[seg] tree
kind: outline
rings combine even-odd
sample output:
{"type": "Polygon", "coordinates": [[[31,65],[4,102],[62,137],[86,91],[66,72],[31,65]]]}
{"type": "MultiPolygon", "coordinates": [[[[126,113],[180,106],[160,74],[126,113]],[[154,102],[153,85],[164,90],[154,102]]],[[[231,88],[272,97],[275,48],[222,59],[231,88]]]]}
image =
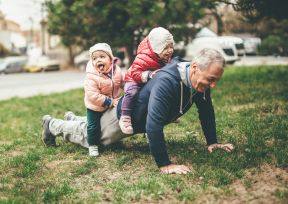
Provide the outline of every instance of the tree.
{"type": "Polygon", "coordinates": [[[0,43],[0,58],[3,57],[9,56],[8,55],[8,51],[3,44],[0,43]]]}
{"type": "Polygon", "coordinates": [[[61,0],[54,3],[49,3],[49,14],[48,31],[54,34],[60,35],[66,41],[65,45],[77,44],[86,49],[94,44],[98,42],[107,42],[112,48],[119,47],[126,47],[128,53],[130,64],[134,61],[135,50],[141,41],[149,32],[153,28],[159,26],[166,28],[173,34],[175,41],[183,41],[188,42],[188,39],[194,36],[197,30],[195,27],[188,26],[188,22],[194,24],[206,15],[203,8],[215,8],[215,2],[212,0],[123,0],[61,0]]]}
{"type": "Polygon", "coordinates": [[[264,55],[277,55],[288,56],[288,19],[285,19],[280,22],[275,21],[277,20],[272,20],[265,24],[266,28],[265,29],[264,25],[262,29],[264,29],[267,31],[262,33],[262,36],[265,37],[257,48],[259,52],[259,54],[264,55]]]}
{"type": "Polygon", "coordinates": [[[54,5],[51,1],[47,3],[48,9],[49,7],[48,22],[48,32],[55,35],[59,35],[62,37],[62,41],[63,45],[67,47],[69,49],[70,63],[71,64],[73,64],[73,60],[74,56],[72,50],[72,46],[76,44],[77,40],[78,30],[78,24],[77,19],[73,19],[74,14],[72,10],[71,11],[71,7],[75,1],[65,0],[61,1],[60,1],[55,4],[54,5]]]}
{"type": "Polygon", "coordinates": [[[288,33],[287,35],[288,27],[288,17],[286,9],[287,5],[287,0],[272,0],[274,1],[266,0],[237,0],[236,3],[231,3],[231,1],[219,0],[219,2],[223,2],[227,4],[231,4],[235,11],[240,11],[244,18],[243,20],[253,24],[250,25],[254,26],[255,32],[258,33],[262,40],[261,45],[258,45],[258,50],[259,54],[266,55],[284,55],[288,56],[288,48],[287,50],[288,42],[288,33]]]}
{"type": "Polygon", "coordinates": [[[280,22],[281,21],[288,18],[287,13],[287,0],[236,0],[236,3],[231,3],[231,1],[227,0],[219,0],[219,2],[224,2],[224,3],[233,5],[234,10],[236,11],[240,11],[244,17],[250,21],[251,22],[259,22],[260,20],[273,18],[280,22]]]}

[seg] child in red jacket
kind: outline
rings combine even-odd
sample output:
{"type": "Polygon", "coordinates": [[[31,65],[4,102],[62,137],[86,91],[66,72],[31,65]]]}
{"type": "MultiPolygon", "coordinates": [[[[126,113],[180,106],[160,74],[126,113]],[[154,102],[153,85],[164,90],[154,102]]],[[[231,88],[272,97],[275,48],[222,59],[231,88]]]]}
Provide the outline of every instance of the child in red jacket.
{"type": "Polygon", "coordinates": [[[156,28],[152,29],[148,36],[142,41],[138,47],[137,55],[132,65],[128,70],[125,76],[125,82],[124,89],[125,93],[124,98],[122,104],[122,112],[121,117],[119,123],[121,129],[123,133],[128,134],[133,134],[133,128],[131,122],[131,117],[132,111],[134,107],[140,92],[143,87],[156,73],[160,69],[164,66],[171,61],[171,57],[173,53],[173,44],[174,42],[172,34],[167,30],[161,27],[156,28]]]}

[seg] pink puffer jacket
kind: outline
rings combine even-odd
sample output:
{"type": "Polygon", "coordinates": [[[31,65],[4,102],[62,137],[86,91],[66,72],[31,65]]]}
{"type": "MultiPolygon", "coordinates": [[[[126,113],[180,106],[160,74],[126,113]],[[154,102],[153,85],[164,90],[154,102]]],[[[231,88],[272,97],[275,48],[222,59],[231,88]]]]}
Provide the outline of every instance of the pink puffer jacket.
{"type": "MultiPolygon", "coordinates": [[[[112,89],[113,91],[113,98],[117,98],[121,96],[121,92],[119,88],[123,89],[124,85],[124,74],[122,74],[121,70],[117,64],[113,75],[113,83],[111,86],[111,79],[107,76],[103,74],[98,72],[93,66],[91,61],[90,60],[87,64],[86,71],[86,75],[84,87],[85,91],[85,95],[84,102],[85,100],[85,105],[88,109],[100,112],[102,112],[106,110],[110,107],[111,107],[112,102],[111,97],[112,99],[112,89]]],[[[118,60],[117,58],[114,58],[114,64],[116,64],[118,60]]]]}

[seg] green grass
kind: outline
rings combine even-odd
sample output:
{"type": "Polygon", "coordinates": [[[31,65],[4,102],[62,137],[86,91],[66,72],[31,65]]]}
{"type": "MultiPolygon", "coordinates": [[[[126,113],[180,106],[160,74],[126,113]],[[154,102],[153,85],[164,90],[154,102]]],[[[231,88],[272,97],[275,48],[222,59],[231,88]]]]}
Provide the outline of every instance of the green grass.
{"type": "Polygon", "coordinates": [[[174,164],[186,164],[194,172],[184,175],[164,175],[160,173],[150,153],[148,139],[138,135],[130,137],[107,147],[100,149],[100,157],[96,159],[88,158],[88,150],[73,144],[64,144],[59,138],[55,139],[59,147],[55,148],[44,148],[41,139],[41,117],[47,113],[56,118],[62,118],[66,110],[71,110],[78,115],[85,115],[86,111],[83,101],[84,93],[83,89],[45,96],[37,96],[24,99],[16,98],[0,102],[0,203],[127,203],[217,203],[237,201],[248,203],[254,199],[256,203],[287,203],[288,180],[288,66],[262,66],[257,68],[245,67],[228,67],[222,78],[217,84],[216,89],[212,90],[212,97],[216,115],[218,141],[222,143],[231,143],[235,144],[235,150],[229,153],[219,149],[210,154],[207,149],[195,106],[182,118],[180,124],[170,124],[164,128],[166,143],[170,158],[174,164]],[[260,192],[263,186],[271,185],[271,191],[260,192]]]}

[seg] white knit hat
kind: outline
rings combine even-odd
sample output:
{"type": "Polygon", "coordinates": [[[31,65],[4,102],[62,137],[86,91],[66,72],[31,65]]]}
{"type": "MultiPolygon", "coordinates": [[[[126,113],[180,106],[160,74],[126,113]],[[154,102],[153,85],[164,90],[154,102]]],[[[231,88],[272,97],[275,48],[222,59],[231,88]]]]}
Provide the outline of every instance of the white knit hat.
{"type": "Polygon", "coordinates": [[[174,44],[173,36],[172,35],[169,31],[164,28],[160,27],[158,27],[153,29],[152,29],[150,33],[149,34],[148,38],[149,38],[150,45],[154,53],[155,52],[157,54],[161,54],[161,53],[167,45],[172,44],[170,43],[174,44]]]}
{"type": "Polygon", "coordinates": [[[91,57],[93,53],[93,52],[98,51],[103,51],[107,53],[111,58],[112,60],[113,58],[113,56],[112,51],[110,47],[107,43],[98,43],[96,44],[90,48],[89,52],[90,56],[91,59],[91,57]]]}

